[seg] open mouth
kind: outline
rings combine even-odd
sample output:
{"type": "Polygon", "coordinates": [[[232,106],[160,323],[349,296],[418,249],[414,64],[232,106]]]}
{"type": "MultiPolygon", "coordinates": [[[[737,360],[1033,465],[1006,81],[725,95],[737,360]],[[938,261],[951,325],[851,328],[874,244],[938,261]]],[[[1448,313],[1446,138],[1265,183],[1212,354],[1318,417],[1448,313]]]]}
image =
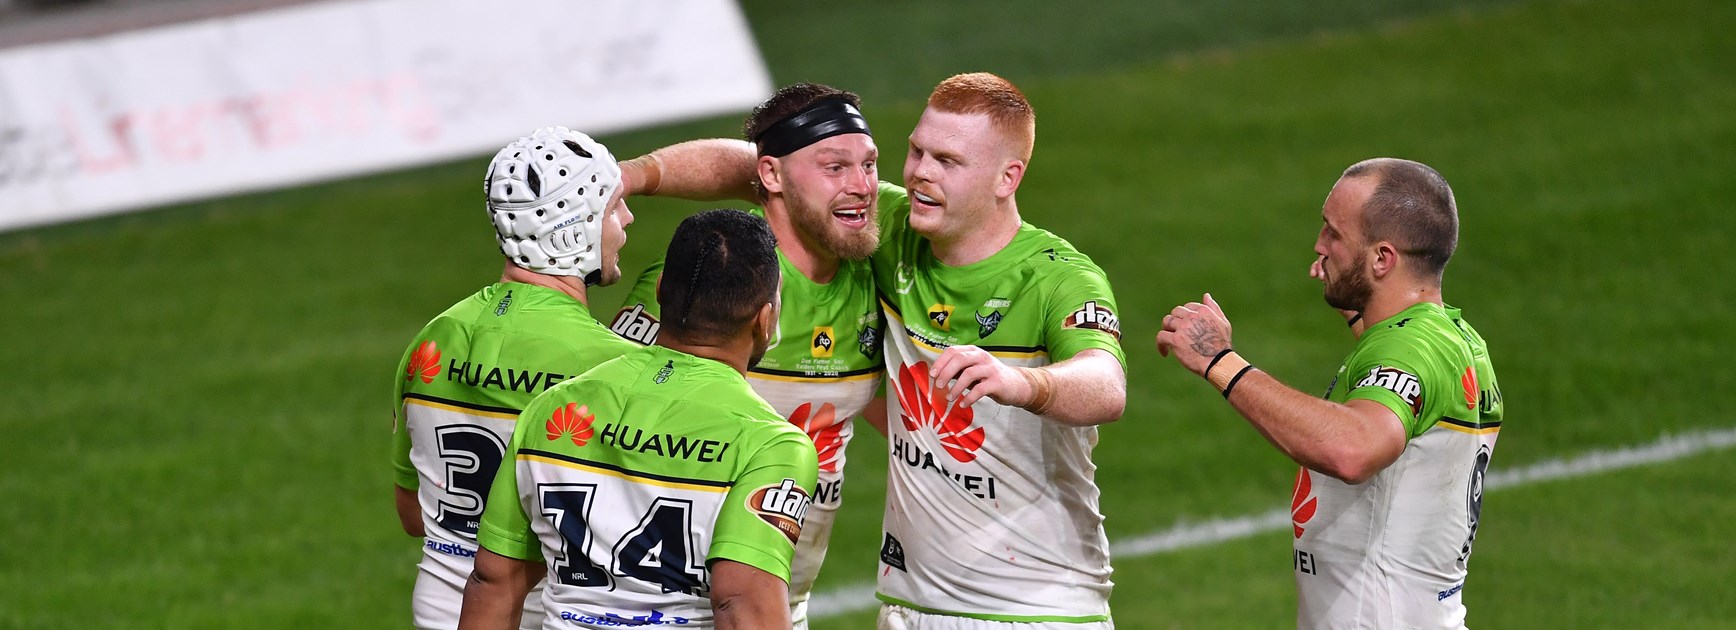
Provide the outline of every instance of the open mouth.
{"type": "Polygon", "coordinates": [[[868,216],[867,205],[836,209],[831,213],[835,220],[850,228],[857,229],[865,227],[868,221],[868,216]]]}
{"type": "Polygon", "coordinates": [[[943,203],[921,192],[911,191],[910,197],[913,206],[921,209],[927,211],[939,210],[943,203]]]}

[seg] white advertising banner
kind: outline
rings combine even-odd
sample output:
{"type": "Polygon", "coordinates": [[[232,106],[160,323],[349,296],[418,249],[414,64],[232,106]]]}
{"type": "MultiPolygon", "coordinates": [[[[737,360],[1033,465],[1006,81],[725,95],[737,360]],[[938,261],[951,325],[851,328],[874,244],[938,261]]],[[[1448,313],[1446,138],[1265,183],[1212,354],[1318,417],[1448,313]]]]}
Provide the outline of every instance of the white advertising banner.
{"type": "Polygon", "coordinates": [[[352,0],[319,3],[81,40],[0,50],[0,231],[224,194],[352,175],[492,152],[539,126],[564,125],[593,135],[663,122],[747,109],[770,93],[771,82],[743,16],[732,0],[515,0],[503,3],[450,0],[352,0]]]}

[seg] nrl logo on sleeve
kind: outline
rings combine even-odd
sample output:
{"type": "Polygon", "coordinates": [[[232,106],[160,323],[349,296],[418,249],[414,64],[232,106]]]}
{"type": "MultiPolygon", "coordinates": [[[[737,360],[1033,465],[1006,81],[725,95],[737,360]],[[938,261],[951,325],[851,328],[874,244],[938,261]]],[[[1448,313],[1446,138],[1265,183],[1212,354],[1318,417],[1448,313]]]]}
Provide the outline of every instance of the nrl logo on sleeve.
{"type": "Polygon", "coordinates": [[[764,486],[754,491],[747,499],[747,508],[761,519],[786,536],[793,546],[799,538],[805,515],[811,504],[812,500],[807,491],[796,484],[795,480],[786,478],[780,484],[764,486]]]}
{"type": "Polygon", "coordinates": [[[828,358],[833,356],[833,350],[835,343],[833,326],[816,326],[814,331],[811,343],[811,355],[816,358],[828,358]]]}
{"type": "Polygon", "coordinates": [[[1100,305],[1093,299],[1084,303],[1080,308],[1069,315],[1063,323],[1063,328],[1074,328],[1099,330],[1109,334],[1119,341],[1121,334],[1118,317],[1109,309],[1100,305]]]}
{"type": "Polygon", "coordinates": [[[624,338],[645,345],[650,345],[656,341],[660,330],[660,322],[647,311],[643,303],[636,303],[630,308],[623,308],[610,325],[610,330],[624,338]]]}
{"type": "Polygon", "coordinates": [[[1414,375],[1396,368],[1377,366],[1370,370],[1366,376],[1356,384],[1354,389],[1371,386],[1375,386],[1390,390],[1399,396],[1412,410],[1414,414],[1421,412],[1423,401],[1420,381],[1414,375]]]}

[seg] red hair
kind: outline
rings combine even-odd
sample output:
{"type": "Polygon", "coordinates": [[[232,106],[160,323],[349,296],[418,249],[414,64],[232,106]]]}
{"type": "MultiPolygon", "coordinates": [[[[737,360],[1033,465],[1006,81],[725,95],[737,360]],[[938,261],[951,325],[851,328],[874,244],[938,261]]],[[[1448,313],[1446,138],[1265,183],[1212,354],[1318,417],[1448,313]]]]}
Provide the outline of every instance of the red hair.
{"type": "Polygon", "coordinates": [[[1023,160],[1029,161],[1033,150],[1035,137],[1035,113],[1030,103],[1018,88],[1002,77],[986,72],[953,75],[941,82],[934,90],[928,100],[928,106],[938,111],[957,114],[980,114],[988,116],[991,122],[1014,146],[1023,160]]]}

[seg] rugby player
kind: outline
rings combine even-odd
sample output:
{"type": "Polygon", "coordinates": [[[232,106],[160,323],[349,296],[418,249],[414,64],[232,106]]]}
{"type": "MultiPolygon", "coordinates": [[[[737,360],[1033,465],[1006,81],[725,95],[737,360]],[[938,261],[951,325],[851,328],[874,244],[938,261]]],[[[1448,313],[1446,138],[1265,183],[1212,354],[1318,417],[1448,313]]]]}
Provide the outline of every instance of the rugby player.
{"type": "Polygon", "coordinates": [[[1293,496],[1293,570],[1299,591],[1299,628],[1377,627],[1464,628],[1466,610],[1462,600],[1468,561],[1479,524],[1483,482],[1503,417],[1502,398],[1484,340],[1442,296],[1442,276],[1458,240],[1458,216],[1452,190],[1440,174],[1423,163],[1379,157],[1346,169],[1327,197],[1311,275],[1323,281],[1326,303],[1348,315],[1357,342],[1320,399],[1284,385],[1232,351],[1230,322],[1210,293],[1165,315],[1156,343],[1160,353],[1174,354],[1185,368],[1206,378],[1272,444],[1300,465],[1293,496]]]}
{"type": "MultiPolygon", "coordinates": [[[[424,539],[424,550],[413,594],[413,622],[418,629],[456,628],[464,584],[476,553],[476,532],[489,489],[519,411],[543,390],[634,348],[594,319],[587,308],[587,285],[611,284],[620,278],[619,253],[633,217],[626,204],[618,166],[606,148],[580,133],[556,127],[541,129],[507,146],[494,157],[485,180],[487,210],[506,260],[500,280],[456,304],[427,324],[407,349],[397,369],[393,449],[397,514],[406,533],[424,539]]],[[[532,600],[524,627],[540,627],[540,602],[532,600]]]]}
{"type": "MultiPolygon", "coordinates": [[[[1035,111],[1013,83],[990,73],[971,73],[948,78],[936,87],[911,137],[904,171],[905,189],[882,181],[879,186],[880,247],[871,258],[885,323],[884,359],[892,395],[887,401],[890,466],[878,587],[882,628],[983,627],[1012,622],[1020,627],[1109,628],[1110,565],[1091,453],[1097,441],[1096,426],[1119,418],[1125,405],[1125,376],[1116,303],[1103,270],[1065,240],[1023,221],[1015,198],[1035,142],[1035,111]]],[[[711,170],[664,168],[662,174],[681,173],[673,196],[727,195],[752,174],[750,158],[727,145],[713,144],[711,170]]]]}
{"type": "Polygon", "coordinates": [[[721,210],[695,214],[677,228],[665,259],[670,270],[657,290],[664,317],[657,343],[631,352],[553,388],[537,398],[521,414],[481,523],[479,554],[466,591],[461,629],[511,628],[528,588],[546,573],[546,629],[665,625],[727,629],[790,627],[786,580],[816,479],[817,459],[812,443],[752,390],[743,374],[766,353],[777,331],[779,270],[774,238],[763,220],[739,211],[721,210]]]}
{"type": "MultiPolygon", "coordinates": [[[[878,246],[876,147],[856,95],[823,85],[800,83],[783,88],[755,108],[744,123],[744,136],[752,141],[756,196],[763,208],[751,211],[765,217],[778,240],[778,257],[782,273],[780,334],[765,357],[747,372],[748,383],[781,414],[808,434],[819,454],[819,477],[813,504],[798,544],[790,582],[791,617],[795,628],[807,627],[807,600],[825,557],[834,520],[841,503],[846,448],[854,433],[850,420],[865,413],[879,390],[881,338],[884,329],[868,258],[878,246]]],[[[664,264],[657,260],[644,273],[610,326],[613,331],[640,343],[655,343],[661,324],[655,292],[664,264]]],[[[664,160],[656,152],[623,165],[630,183],[660,176],[664,160]]],[[[668,163],[683,165],[682,149],[675,149],[668,163]]],[[[869,413],[883,422],[883,402],[869,413]]]]}

